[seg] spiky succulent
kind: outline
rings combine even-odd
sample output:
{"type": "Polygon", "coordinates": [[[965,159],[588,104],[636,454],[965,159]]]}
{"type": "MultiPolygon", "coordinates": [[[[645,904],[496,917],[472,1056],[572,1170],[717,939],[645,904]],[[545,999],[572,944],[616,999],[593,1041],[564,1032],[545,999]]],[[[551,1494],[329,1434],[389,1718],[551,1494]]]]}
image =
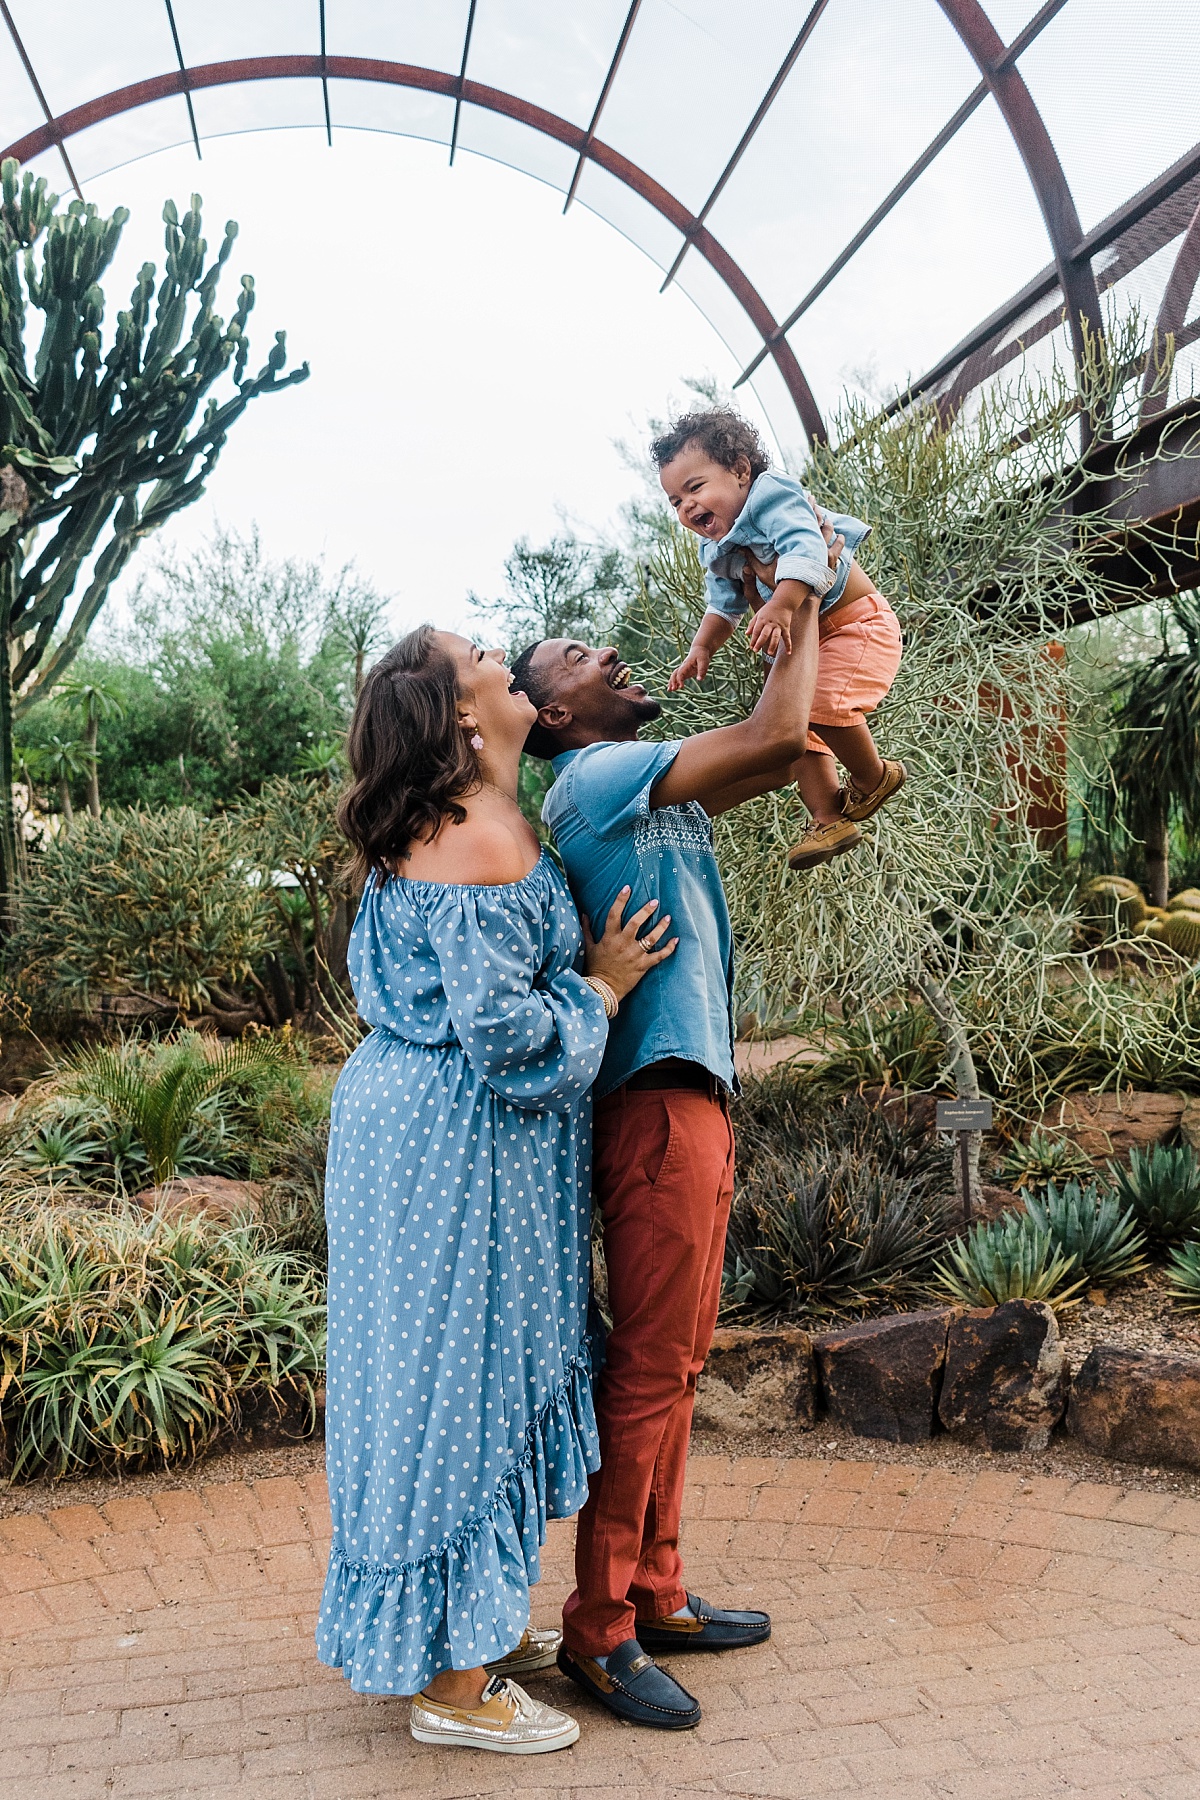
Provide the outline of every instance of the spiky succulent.
{"type": "Polygon", "coordinates": [[[1048,1232],[1026,1214],[1010,1213],[998,1221],[977,1224],[948,1247],[947,1256],[935,1265],[936,1285],[952,1297],[973,1306],[993,1306],[1015,1298],[1046,1302],[1056,1309],[1076,1303],[1083,1279],[1076,1275],[1074,1258],[1060,1253],[1048,1232]]]}
{"type": "Polygon", "coordinates": [[[1086,1186],[1072,1179],[1059,1187],[1050,1182],[1040,1197],[1032,1193],[1026,1198],[1026,1212],[1036,1227],[1048,1235],[1054,1250],[1073,1259],[1075,1272],[1097,1287],[1107,1287],[1141,1272],[1146,1266],[1146,1241],[1128,1207],[1123,1207],[1115,1194],[1094,1182],[1086,1186]]]}
{"type": "Polygon", "coordinates": [[[1119,1202],[1130,1209],[1135,1220],[1153,1245],[1172,1245],[1180,1243],[1200,1228],[1200,1164],[1190,1147],[1156,1145],[1144,1150],[1133,1148],[1128,1169],[1112,1164],[1114,1186],[1119,1202]]]}

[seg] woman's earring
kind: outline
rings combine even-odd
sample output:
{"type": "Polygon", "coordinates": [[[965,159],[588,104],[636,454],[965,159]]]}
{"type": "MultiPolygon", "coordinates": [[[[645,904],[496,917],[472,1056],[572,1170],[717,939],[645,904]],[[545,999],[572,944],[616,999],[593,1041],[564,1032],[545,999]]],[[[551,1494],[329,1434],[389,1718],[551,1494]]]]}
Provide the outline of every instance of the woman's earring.
{"type": "Polygon", "coordinates": [[[472,749],[479,753],[484,747],[484,739],[477,729],[470,741],[472,749]]]}

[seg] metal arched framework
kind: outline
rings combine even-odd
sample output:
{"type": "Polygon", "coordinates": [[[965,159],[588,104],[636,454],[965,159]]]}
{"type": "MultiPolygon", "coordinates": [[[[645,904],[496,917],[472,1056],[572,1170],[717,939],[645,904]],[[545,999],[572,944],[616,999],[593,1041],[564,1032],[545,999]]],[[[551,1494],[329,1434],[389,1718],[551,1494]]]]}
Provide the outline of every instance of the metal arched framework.
{"type": "Polygon", "coordinates": [[[356,57],[291,55],[237,60],[172,71],[111,92],[51,119],[0,153],[24,161],[66,141],[84,129],[151,102],[203,89],[254,81],[308,77],[324,81],[333,78],[375,82],[440,94],[509,117],[574,149],[579,157],[596,163],[642,198],[667,220],[704,256],[748,315],[760,337],[771,342],[771,352],[810,440],[823,441],[826,435],[823,419],[805,376],[789,344],[777,334],[777,324],[766,303],[735,260],[688,209],[642,169],[584,129],[521,98],[453,74],[412,65],[356,57]]]}
{"type": "MultiPolygon", "coordinates": [[[[312,78],[322,84],[327,137],[332,138],[328,82],[338,78],[417,89],[453,99],[452,162],[464,103],[503,115],[569,147],[578,158],[563,210],[571,205],[586,163],[595,163],[640,197],[682,234],[682,245],[662,284],[672,281],[687,254],[698,250],[744,310],[763,344],[734,385],[746,381],[768,355],[774,360],[810,441],[823,441],[827,432],[811,388],[787,335],[984,101],[993,98],[1020,155],[1041,212],[1053,263],[908,388],[898,403],[931,391],[957,369],[957,385],[981,373],[992,350],[1031,305],[1058,292],[1062,301],[1033,330],[1036,338],[1066,318],[1077,366],[1089,334],[1103,334],[1094,256],[1200,174],[1200,145],[1086,236],[1054,144],[1018,67],[1019,58],[1069,1],[1046,0],[1006,47],[980,0],[937,0],[944,15],[978,68],[980,82],[792,311],[779,323],[744,271],[706,226],[709,214],[783,87],[832,0],[813,0],[786,55],[708,198],[695,215],[651,176],[598,136],[601,117],[644,0],[632,0],[588,126],[580,127],[511,93],[474,81],[467,75],[477,6],[482,0],[470,0],[458,73],[378,59],[326,54],[325,0],[317,0],[313,21],[320,54],[248,58],[188,67],[170,0],[163,0],[179,67],[54,115],[5,0],[0,9],[46,121],[0,153],[23,161],[57,146],[73,186],[79,191],[66,144],[77,132],[171,95],[184,98],[197,154],[201,148],[190,96],[197,90],[272,79],[312,78]]],[[[1181,327],[1200,271],[1200,209],[1184,237],[1158,320],[1160,336],[1181,327]]],[[[1146,409],[1158,412],[1164,403],[1147,389],[1146,409]]]]}

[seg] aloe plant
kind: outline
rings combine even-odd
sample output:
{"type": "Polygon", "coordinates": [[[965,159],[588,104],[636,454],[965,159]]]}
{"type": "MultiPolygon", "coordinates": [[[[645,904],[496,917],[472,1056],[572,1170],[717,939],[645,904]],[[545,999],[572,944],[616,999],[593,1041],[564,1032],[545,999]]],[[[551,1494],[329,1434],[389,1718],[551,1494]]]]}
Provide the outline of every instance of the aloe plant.
{"type": "Polygon", "coordinates": [[[1039,1230],[1046,1232],[1055,1251],[1072,1259],[1076,1272],[1101,1289],[1137,1274],[1146,1269],[1146,1240],[1128,1207],[1123,1207],[1115,1194],[1094,1183],[1087,1186],[1071,1180],[1059,1188],[1050,1182],[1041,1196],[1027,1194],[1025,1212],[1039,1230]]]}
{"type": "Polygon", "coordinates": [[[1070,1279],[1076,1272],[1075,1258],[1058,1251],[1049,1232],[1027,1215],[1010,1212],[998,1221],[978,1224],[948,1247],[946,1259],[935,1264],[936,1285],[952,1297],[973,1306],[994,1306],[1013,1299],[1045,1301],[1057,1310],[1075,1303],[1083,1278],[1070,1279]]]}
{"type": "Polygon", "coordinates": [[[305,1401],[310,1421],[315,1417],[314,1390],[324,1359],[324,1310],[315,1270],[296,1258],[265,1248],[257,1230],[225,1228],[208,1219],[173,1220],[128,1209],[107,1213],[73,1212],[57,1206],[0,1218],[0,1395],[17,1479],[47,1472],[62,1476],[96,1466],[135,1467],[189,1458],[237,1419],[244,1403],[305,1401]]]}
{"type": "Polygon", "coordinates": [[[1158,1146],[1131,1150],[1128,1170],[1112,1164],[1113,1181],[1118,1198],[1128,1207],[1151,1243],[1162,1246],[1178,1244],[1200,1228],[1200,1164],[1190,1146],[1158,1146]]]}

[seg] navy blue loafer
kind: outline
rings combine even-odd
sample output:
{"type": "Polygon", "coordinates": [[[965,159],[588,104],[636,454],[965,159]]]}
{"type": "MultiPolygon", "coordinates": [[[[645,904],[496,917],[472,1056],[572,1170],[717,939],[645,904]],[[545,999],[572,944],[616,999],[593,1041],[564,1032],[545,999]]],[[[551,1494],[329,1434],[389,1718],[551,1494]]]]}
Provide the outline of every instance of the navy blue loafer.
{"type": "Polygon", "coordinates": [[[606,1656],[607,1667],[563,1647],[558,1651],[557,1664],[562,1673],[616,1716],[631,1722],[665,1730],[692,1729],[700,1723],[701,1711],[698,1702],[645,1652],[637,1639],[630,1639],[606,1656]]]}
{"type": "Polygon", "coordinates": [[[717,1608],[689,1593],[687,1599],[693,1616],[669,1617],[637,1622],[638,1639],[643,1646],[659,1651],[674,1653],[685,1651],[718,1651],[761,1643],[771,1636],[771,1621],[768,1613],[756,1611],[734,1611],[717,1608]]]}

